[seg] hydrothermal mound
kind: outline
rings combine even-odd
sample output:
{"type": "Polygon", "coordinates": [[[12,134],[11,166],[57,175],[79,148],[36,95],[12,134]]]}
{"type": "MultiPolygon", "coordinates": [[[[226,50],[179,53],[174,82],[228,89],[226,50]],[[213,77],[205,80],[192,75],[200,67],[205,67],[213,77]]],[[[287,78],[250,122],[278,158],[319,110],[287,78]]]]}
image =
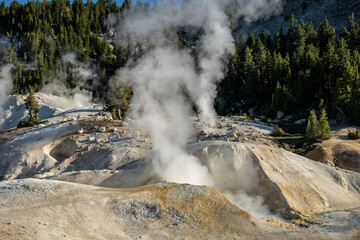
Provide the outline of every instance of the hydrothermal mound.
{"type": "MultiPolygon", "coordinates": [[[[267,206],[271,212],[275,212],[287,219],[308,219],[324,212],[354,209],[360,207],[360,174],[327,166],[286,151],[263,145],[257,145],[250,143],[228,143],[215,141],[189,145],[189,151],[200,158],[203,164],[209,168],[216,183],[213,187],[226,194],[241,206],[241,198],[237,200],[236,194],[240,197],[253,196],[252,201],[258,197],[263,198],[263,204],[267,206]]],[[[52,176],[51,179],[87,184],[105,187],[117,187],[121,188],[136,187],[161,180],[152,172],[151,158],[149,157],[125,165],[114,171],[93,171],[67,172],[52,176]]]]}

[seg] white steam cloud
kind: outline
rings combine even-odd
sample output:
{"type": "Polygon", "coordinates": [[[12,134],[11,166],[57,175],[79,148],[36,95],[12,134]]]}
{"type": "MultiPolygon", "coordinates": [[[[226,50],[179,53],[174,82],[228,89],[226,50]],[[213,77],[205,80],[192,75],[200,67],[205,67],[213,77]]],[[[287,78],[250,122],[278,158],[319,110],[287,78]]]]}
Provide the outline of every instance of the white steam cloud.
{"type": "MultiPolygon", "coordinates": [[[[167,180],[181,183],[202,184],[218,187],[217,178],[211,175],[207,167],[203,166],[197,158],[186,153],[185,147],[189,138],[193,132],[193,125],[189,119],[193,103],[198,107],[202,120],[211,126],[215,126],[217,121],[216,113],[213,107],[217,83],[223,79],[227,59],[235,50],[234,41],[230,27],[229,19],[225,12],[233,1],[229,0],[222,1],[210,0],[195,0],[191,1],[185,1],[179,6],[167,1],[161,3],[149,12],[130,10],[126,15],[125,19],[120,22],[119,43],[136,45],[132,43],[139,41],[147,44],[147,52],[143,58],[129,63],[122,69],[117,77],[119,81],[127,82],[133,89],[133,97],[129,117],[133,118],[139,126],[151,133],[154,144],[153,148],[155,155],[154,162],[156,174],[167,180]],[[199,52],[197,68],[189,49],[178,49],[177,44],[177,30],[182,27],[193,29],[198,29],[201,34],[196,43],[199,52]]],[[[251,21],[266,17],[277,12],[282,1],[268,0],[244,1],[236,1],[239,8],[236,15],[243,18],[247,21],[251,21]]],[[[237,198],[246,193],[242,191],[233,191],[237,198]]]]}
{"type": "Polygon", "coordinates": [[[0,35],[0,54],[5,53],[11,46],[10,39],[6,36],[0,35]]]}
{"type": "MultiPolygon", "coordinates": [[[[195,80],[191,82],[193,86],[189,88],[193,102],[196,104],[201,114],[202,120],[212,126],[216,125],[216,114],[213,107],[216,94],[216,84],[223,78],[224,66],[224,58],[234,53],[234,40],[231,32],[229,20],[225,12],[229,8],[237,8],[234,11],[237,18],[243,18],[249,22],[268,17],[274,14],[278,14],[282,8],[282,0],[257,0],[253,1],[245,0],[227,0],[223,1],[211,0],[195,0],[191,1],[184,1],[179,7],[171,1],[163,1],[149,12],[139,11],[135,8],[129,11],[124,21],[121,21],[119,43],[123,44],[131,39],[153,44],[155,46],[168,45],[169,41],[176,39],[178,28],[184,26],[203,30],[205,33],[198,44],[200,52],[199,60],[200,72],[195,80]]],[[[110,22],[114,22],[114,16],[111,16],[110,22]]]]}
{"type": "Polygon", "coordinates": [[[97,85],[98,83],[97,82],[98,76],[96,72],[95,72],[93,68],[91,68],[90,64],[86,64],[79,61],[78,61],[75,53],[70,53],[63,55],[62,58],[61,58],[64,63],[70,63],[76,67],[72,70],[76,75],[84,80],[92,79],[95,80],[95,84],[97,85]]]}
{"type": "Polygon", "coordinates": [[[14,66],[12,64],[8,64],[0,68],[0,112],[2,112],[4,111],[3,107],[7,100],[13,86],[12,81],[11,75],[11,71],[14,66]]]}
{"type": "Polygon", "coordinates": [[[150,132],[153,138],[157,162],[155,162],[155,167],[159,175],[170,181],[212,185],[212,181],[207,169],[198,162],[196,158],[188,155],[184,150],[187,140],[192,133],[192,122],[187,118],[191,109],[188,100],[185,96],[184,91],[189,90],[186,86],[190,86],[197,76],[193,68],[194,64],[193,60],[187,52],[181,51],[171,48],[162,48],[158,47],[148,54],[133,67],[124,69],[119,76],[122,80],[127,80],[132,87],[133,91],[133,103],[130,111],[130,116],[137,120],[137,124],[150,132]]]}
{"type": "Polygon", "coordinates": [[[91,92],[84,89],[80,89],[78,86],[73,89],[69,89],[65,87],[65,85],[59,82],[54,82],[47,84],[42,88],[41,93],[51,94],[59,97],[48,101],[47,104],[52,107],[67,110],[89,106],[91,105],[92,96],[91,92]]]}
{"type": "Polygon", "coordinates": [[[92,80],[92,85],[97,87],[98,83],[98,76],[95,69],[89,64],[84,63],[79,61],[75,53],[69,53],[62,56],[62,63],[72,66],[70,70],[74,75],[83,81],[78,82],[75,88],[70,89],[65,87],[64,83],[69,76],[69,74],[64,71],[57,74],[55,78],[50,79],[50,83],[46,84],[42,89],[41,92],[55,95],[59,97],[48,103],[50,107],[51,106],[55,108],[60,108],[64,110],[69,110],[75,108],[79,108],[83,107],[90,106],[92,102],[92,93],[87,89],[87,85],[86,80],[92,80]]]}

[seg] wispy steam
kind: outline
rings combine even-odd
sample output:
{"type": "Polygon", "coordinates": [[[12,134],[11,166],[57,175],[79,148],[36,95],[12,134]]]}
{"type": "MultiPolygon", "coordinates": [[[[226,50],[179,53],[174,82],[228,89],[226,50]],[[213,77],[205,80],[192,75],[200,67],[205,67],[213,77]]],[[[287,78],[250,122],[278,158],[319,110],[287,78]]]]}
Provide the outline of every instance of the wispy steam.
{"type": "Polygon", "coordinates": [[[56,81],[51,83],[47,84],[42,88],[41,92],[54,95],[59,97],[51,101],[47,102],[48,105],[55,108],[59,108],[65,110],[69,110],[75,108],[79,108],[91,105],[92,99],[92,93],[84,89],[81,89],[78,87],[71,89],[66,88],[62,83],[56,81]]]}
{"type": "Polygon", "coordinates": [[[259,168],[257,164],[257,158],[252,151],[248,147],[241,145],[222,145],[218,146],[214,145],[209,147],[205,152],[211,168],[212,176],[214,180],[214,187],[222,192],[234,202],[238,204],[243,208],[258,217],[266,217],[273,215],[264,203],[264,199],[260,194],[260,185],[261,183],[259,175],[259,168]]]}
{"type": "Polygon", "coordinates": [[[67,64],[70,63],[76,68],[72,69],[72,71],[77,75],[75,76],[82,78],[83,80],[87,80],[92,79],[95,85],[96,84],[97,86],[97,82],[98,76],[96,72],[93,68],[91,68],[90,64],[86,64],[77,60],[76,55],[75,53],[69,53],[62,56],[62,61],[67,64]]]}
{"type": "Polygon", "coordinates": [[[8,64],[0,68],[0,112],[2,112],[4,111],[3,106],[7,100],[13,86],[11,76],[11,70],[14,66],[12,64],[8,64]]]}
{"type": "Polygon", "coordinates": [[[48,83],[42,88],[41,92],[49,93],[60,97],[55,99],[53,101],[48,103],[51,107],[60,108],[64,110],[68,110],[74,108],[79,108],[91,105],[92,99],[92,93],[88,89],[98,85],[98,76],[96,72],[96,68],[92,67],[89,63],[80,62],[77,58],[75,53],[69,53],[64,55],[63,55],[61,59],[63,64],[70,65],[70,70],[66,71],[65,70],[59,73],[58,72],[56,76],[52,76],[48,83]],[[75,88],[69,89],[64,84],[69,76],[70,73],[74,74],[77,78],[82,79],[77,84],[75,88]],[[92,80],[92,86],[88,86],[87,80],[92,80]]]}
{"type": "Polygon", "coordinates": [[[262,19],[266,19],[274,15],[277,15],[281,13],[283,8],[284,0],[235,0],[236,5],[235,14],[236,12],[236,17],[241,18],[248,22],[253,22],[262,19]]]}
{"type": "Polygon", "coordinates": [[[11,44],[9,38],[5,36],[1,35],[0,36],[0,54],[2,54],[6,52],[11,46],[11,44]]]}

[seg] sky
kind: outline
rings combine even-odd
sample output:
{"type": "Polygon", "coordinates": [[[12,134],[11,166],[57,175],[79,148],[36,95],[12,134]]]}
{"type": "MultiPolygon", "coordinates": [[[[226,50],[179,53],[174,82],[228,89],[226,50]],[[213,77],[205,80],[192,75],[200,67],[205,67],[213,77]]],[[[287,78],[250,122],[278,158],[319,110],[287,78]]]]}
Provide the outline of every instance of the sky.
{"type": "MultiPolygon", "coordinates": [[[[8,7],[11,3],[12,2],[14,1],[10,0],[5,0],[6,7],[7,5],[8,7]]],[[[152,3],[156,1],[156,0],[144,0],[140,0],[143,2],[148,2],[152,3]]],[[[117,4],[120,5],[122,4],[124,0],[116,0],[117,4]]],[[[16,0],[20,3],[25,3],[29,0],[16,0]]],[[[132,0],[134,4],[137,0],[132,0]]],[[[83,0],[84,4],[86,1],[87,0],[83,0]]],[[[93,0],[93,2],[95,2],[98,0],[93,0]]],[[[1,3],[4,0],[0,0],[1,3]]],[[[158,1],[158,2],[161,0],[157,0],[158,1]]],[[[49,1],[51,0],[47,0],[49,1]]]]}

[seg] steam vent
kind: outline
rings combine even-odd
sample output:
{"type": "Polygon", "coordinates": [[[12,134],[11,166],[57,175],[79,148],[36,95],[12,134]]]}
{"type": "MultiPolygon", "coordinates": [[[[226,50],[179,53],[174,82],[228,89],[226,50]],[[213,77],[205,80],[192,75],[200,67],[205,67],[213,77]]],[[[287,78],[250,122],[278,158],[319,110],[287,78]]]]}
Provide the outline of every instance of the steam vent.
{"type": "Polygon", "coordinates": [[[360,4],[356,1],[286,0],[206,0],[150,1],[112,0],[84,1],[80,0],[14,1],[0,2],[0,240],[40,240],[63,239],[86,240],[134,239],[165,240],[315,239],[360,239],[360,31],[360,4]]]}

